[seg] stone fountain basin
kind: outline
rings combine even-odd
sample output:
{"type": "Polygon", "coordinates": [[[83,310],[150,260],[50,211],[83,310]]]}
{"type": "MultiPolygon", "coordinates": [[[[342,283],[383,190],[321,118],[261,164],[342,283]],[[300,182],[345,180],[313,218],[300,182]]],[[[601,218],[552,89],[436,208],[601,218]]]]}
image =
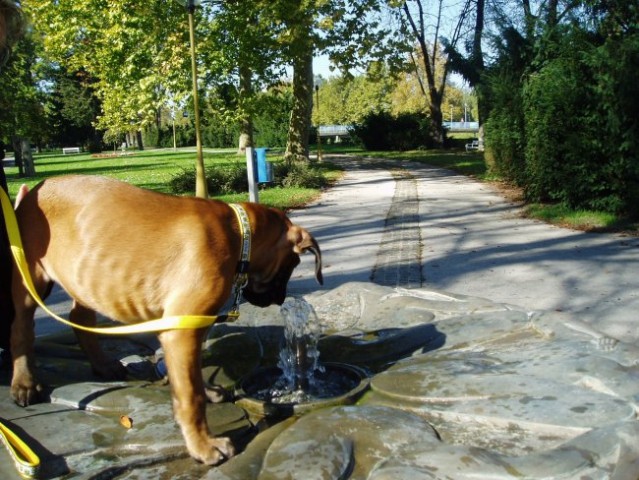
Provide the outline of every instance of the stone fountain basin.
{"type": "Polygon", "coordinates": [[[282,374],[282,370],[276,366],[260,368],[240,381],[235,392],[237,399],[235,403],[254,417],[279,417],[300,416],[316,409],[340,405],[352,404],[359,398],[369,385],[369,380],[365,372],[356,366],[340,363],[321,363],[322,371],[315,372],[315,377],[320,381],[330,381],[335,378],[339,378],[339,385],[335,386],[336,394],[332,395],[316,394],[312,400],[299,403],[281,403],[267,399],[260,399],[259,392],[271,387],[282,374]]]}

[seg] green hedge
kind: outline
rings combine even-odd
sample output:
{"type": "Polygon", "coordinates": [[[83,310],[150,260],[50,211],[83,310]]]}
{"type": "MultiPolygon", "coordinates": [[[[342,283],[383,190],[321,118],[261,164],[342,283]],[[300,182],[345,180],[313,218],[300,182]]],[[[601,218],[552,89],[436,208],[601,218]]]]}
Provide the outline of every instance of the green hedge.
{"type": "Polygon", "coordinates": [[[491,71],[489,89],[493,107],[485,125],[487,158],[492,168],[505,177],[522,186],[529,201],[556,202],[574,208],[582,208],[621,213],[637,214],[639,191],[639,87],[635,69],[639,62],[639,34],[603,37],[575,28],[567,28],[546,44],[543,52],[537,52],[536,59],[519,72],[503,58],[501,66],[491,71]]]}

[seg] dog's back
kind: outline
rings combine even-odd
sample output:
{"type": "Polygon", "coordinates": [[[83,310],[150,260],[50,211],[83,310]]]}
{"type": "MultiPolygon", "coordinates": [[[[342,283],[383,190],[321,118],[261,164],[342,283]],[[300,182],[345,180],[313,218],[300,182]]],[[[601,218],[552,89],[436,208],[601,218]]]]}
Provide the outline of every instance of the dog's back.
{"type": "Polygon", "coordinates": [[[224,261],[209,262],[207,253],[213,247],[224,249],[233,244],[220,224],[227,216],[224,208],[211,201],[165,195],[141,189],[109,178],[90,176],[66,176],[49,179],[40,184],[21,200],[16,211],[29,264],[41,266],[47,282],[53,281],[60,284],[77,302],[117,320],[131,322],[161,317],[169,297],[184,288],[195,292],[211,281],[200,276],[202,271],[225,278],[232,278],[237,252],[220,252],[224,261]]]}

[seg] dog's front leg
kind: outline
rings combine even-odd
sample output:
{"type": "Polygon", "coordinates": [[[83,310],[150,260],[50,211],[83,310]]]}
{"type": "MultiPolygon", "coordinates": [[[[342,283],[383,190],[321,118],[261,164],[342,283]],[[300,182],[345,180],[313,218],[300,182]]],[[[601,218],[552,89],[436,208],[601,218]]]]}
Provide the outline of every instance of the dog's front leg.
{"type": "Polygon", "coordinates": [[[159,336],[164,352],[172,394],[174,415],[181,429],[188,450],[191,456],[207,465],[215,465],[234,455],[235,451],[230,439],[225,437],[211,438],[209,432],[205,414],[206,402],[206,397],[201,369],[201,345],[207,329],[197,330],[174,330],[162,332],[159,336]]]}
{"type": "MultiPolygon", "coordinates": [[[[40,395],[43,389],[36,377],[35,370],[34,341],[35,337],[34,326],[34,316],[37,305],[24,286],[16,270],[14,269],[12,289],[15,315],[11,330],[10,344],[13,363],[13,373],[10,390],[11,396],[17,404],[24,407],[41,401],[40,395]]],[[[41,291],[46,288],[42,286],[41,291]]]]}
{"type": "MultiPolygon", "coordinates": [[[[90,362],[93,372],[99,376],[107,380],[121,380],[126,378],[127,372],[126,368],[117,360],[107,357],[103,352],[98,342],[98,338],[96,334],[80,330],[81,329],[74,329],[77,338],[80,346],[87,356],[90,362]]],[[[87,308],[75,301],[70,313],[70,321],[76,324],[88,327],[94,327],[96,324],[96,312],[87,308]]]]}
{"type": "Polygon", "coordinates": [[[35,306],[31,306],[26,309],[19,308],[11,328],[11,352],[13,360],[13,373],[10,390],[13,400],[19,405],[23,407],[39,402],[42,388],[35,375],[34,342],[34,320],[35,306]]]}

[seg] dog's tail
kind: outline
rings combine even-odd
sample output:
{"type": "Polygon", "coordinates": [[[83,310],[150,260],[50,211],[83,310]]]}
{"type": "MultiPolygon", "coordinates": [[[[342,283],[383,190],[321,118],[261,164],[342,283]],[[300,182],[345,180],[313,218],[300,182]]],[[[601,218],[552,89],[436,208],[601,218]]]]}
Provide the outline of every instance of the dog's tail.
{"type": "MultiPolygon", "coordinates": [[[[5,219],[0,209],[0,347],[5,353],[1,354],[4,358],[9,351],[11,325],[13,321],[15,313],[11,291],[13,264],[7,233],[5,219]]],[[[27,185],[21,185],[16,198],[15,209],[29,191],[27,185]]]]}

